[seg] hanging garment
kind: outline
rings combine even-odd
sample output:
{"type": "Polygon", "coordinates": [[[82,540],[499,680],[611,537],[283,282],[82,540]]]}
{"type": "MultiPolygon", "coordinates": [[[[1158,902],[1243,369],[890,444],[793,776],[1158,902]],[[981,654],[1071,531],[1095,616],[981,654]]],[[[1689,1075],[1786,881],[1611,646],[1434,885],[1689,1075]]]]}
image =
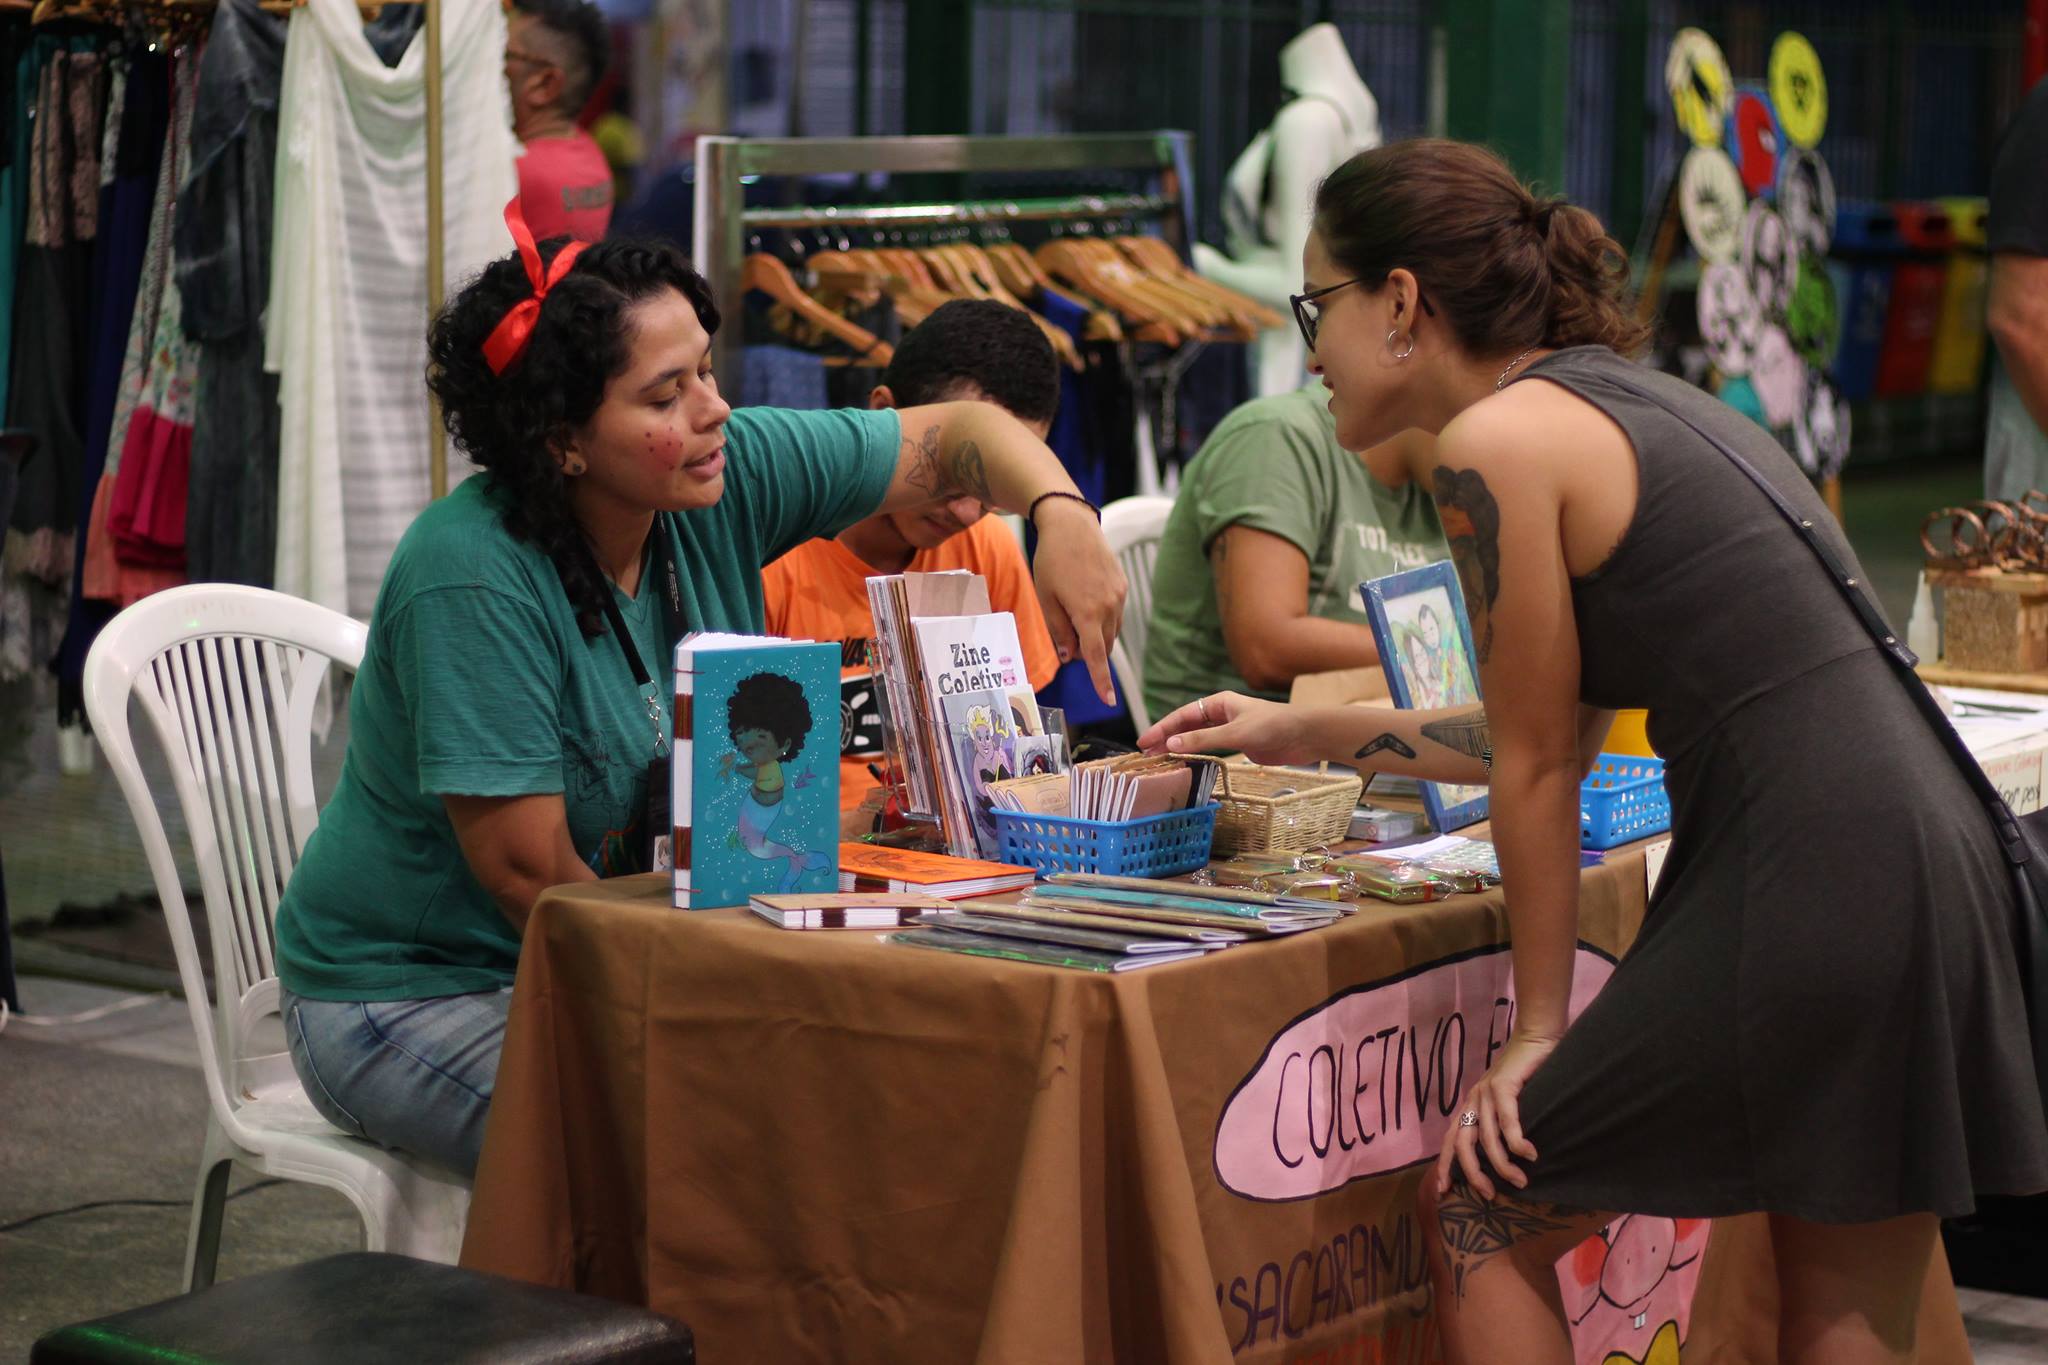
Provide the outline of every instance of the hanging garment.
{"type": "MultiPolygon", "coordinates": [[[[167,308],[175,331],[177,315],[170,276],[171,234],[176,188],[183,175],[190,110],[191,65],[197,54],[182,53],[170,76],[174,113],[160,160],[151,205],[150,224],[111,423],[106,456],[88,519],[82,597],[120,607],[186,580],[181,565],[121,559],[111,523],[122,470],[131,450],[130,436],[146,400],[173,387],[182,367],[189,388],[189,354],[181,339],[176,351],[158,347],[167,308]]],[[[68,641],[67,659],[79,654],[79,637],[68,641]]],[[[70,699],[60,693],[60,711],[70,699]]]]}
{"type": "MultiPolygon", "coordinates": [[[[108,528],[122,565],[176,571],[182,581],[185,564],[184,537],[192,431],[192,394],[199,354],[197,344],[187,337],[182,321],[182,297],[176,281],[167,274],[140,391],[123,437],[119,468],[109,505],[108,528]]],[[[175,109],[172,133],[159,193],[164,205],[162,249],[168,253],[175,230],[175,192],[187,164],[197,82],[197,52],[181,52],[174,77],[175,109]]]]}
{"type": "MultiPolygon", "coordinates": [[[[23,241],[31,130],[29,115],[37,69],[36,45],[23,25],[11,24],[0,29],[0,413],[6,412],[10,373],[13,307],[19,258],[23,241]]],[[[4,531],[5,521],[0,518],[0,531],[4,531]]]]}
{"type": "Polygon", "coordinates": [[[256,0],[221,0],[200,65],[188,172],[173,219],[173,269],[187,335],[200,343],[185,527],[187,571],[192,581],[228,581],[268,587],[272,581],[275,552],[278,439],[277,381],[262,366],[262,318],[269,291],[270,250],[278,103],[286,33],[285,21],[263,12],[256,0]]]}
{"type": "Polygon", "coordinates": [[[69,575],[83,450],[86,313],[93,239],[97,224],[104,67],[97,52],[52,50],[40,74],[30,162],[26,229],[17,288],[9,425],[30,428],[39,438],[39,453],[25,468],[10,525],[9,566],[57,586],[69,575]]]}
{"type": "Polygon", "coordinates": [[[131,323],[143,277],[153,206],[171,114],[169,55],[160,53],[135,53],[115,79],[107,113],[107,137],[102,159],[99,222],[92,268],[91,336],[89,345],[84,482],[88,499],[104,469],[131,323]]]}
{"type": "MultiPolygon", "coordinates": [[[[266,336],[265,367],[281,377],[276,588],[366,617],[397,539],[428,499],[430,449],[426,392],[424,44],[416,39],[390,69],[373,53],[351,0],[313,0],[291,13],[278,124],[277,203],[266,336]]],[[[514,143],[503,76],[504,14],[496,0],[447,0],[443,22],[444,276],[453,287],[511,248],[501,211],[516,190],[514,143]]]]}
{"type": "Polygon", "coordinates": [[[34,432],[37,449],[23,466],[0,557],[0,684],[18,680],[49,658],[67,610],[82,465],[90,269],[97,221],[104,65],[88,39],[38,37],[31,53],[33,73],[22,87],[35,92],[25,160],[24,230],[14,295],[15,344],[10,347],[7,424],[34,432]]]}
{"type": "MultiPolygon", "coordinates": [[[[108,457],[108,445],[123,372],[127,338],[142,280],[153,206],[170,119],[170,59],[167,53],[139,52],[119,64],[113,72],[101,161],[99,217],[91,271],[85,440],[80,482],[68,616],[56,659],[59,724],[72,725],[82,712],[81,683],[84,661],[97,634],[114,613],[115,604],[88,596],[86,562],[96,523],[93,515],[108,457]]],[[[104,537],[104,514],[96,525],[104,537]]]]}

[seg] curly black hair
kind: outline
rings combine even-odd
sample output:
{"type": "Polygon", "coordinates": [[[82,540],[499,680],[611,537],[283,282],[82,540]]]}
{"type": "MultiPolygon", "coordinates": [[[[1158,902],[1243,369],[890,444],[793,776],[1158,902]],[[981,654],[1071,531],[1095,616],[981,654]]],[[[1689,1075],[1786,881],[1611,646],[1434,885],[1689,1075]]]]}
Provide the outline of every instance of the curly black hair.
{"type": "Polygon", "coordinates": [[[790,678],[769,671],[747,676],[737,684],[727,704],[729,733],[735,745],[742,730],[759,729],[772,735],[778,740],[781,761],[793,760],[812,726],[812,717],[808,701],[801,686],[790,678]]]}
{"type": "Polygon", "coordinates": [[[1023,421],[1053,421],[1060,398],[1060,367],[1052,347],[1029,313],[994,300],[947,301],[903,336],[880,382],[890,388],[898,406],[907,407],[950,400],[963,382],[974,384],[992,401],[1023,421]]]}
{"type": "MultiPolygon", "coordinates": [[[[587,246],[545,298],[526,350],[501,376],[492,372],[482,345],[510,309],[533,292],[517,252],[489,264],[446,305],[430,326],[427,378],[452,441],[492,477],[508,530],[544,551],[555,565],[585,637],[603,635],[608,588],[584,531],[571,512],[554,448],[596,413],[609,381],[627,368],[632,352],[627,315],[633,304],[671,288],[689,300],[706,331],[715,333],[720,319],[708,285],[679,250],[667,242],[627,238],[587,246]]],[[[540,244],[542,261],[548,263],[570,239],[558,236],[540,244]]]]}

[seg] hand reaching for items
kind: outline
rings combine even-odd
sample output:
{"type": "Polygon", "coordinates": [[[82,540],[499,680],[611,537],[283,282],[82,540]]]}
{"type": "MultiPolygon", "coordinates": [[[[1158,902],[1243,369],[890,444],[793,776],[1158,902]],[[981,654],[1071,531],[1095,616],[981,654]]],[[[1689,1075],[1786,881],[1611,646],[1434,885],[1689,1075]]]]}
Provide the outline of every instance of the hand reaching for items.
{"type": "Polygon", "coordinates": [[[1444,1194],[1451,1188],[1454,1161],[1461,1168],[1470,1187],[1481,1199],[1494,1199],[1496,1191],[1477,1155],[1483,1151],[1494,1173],[1518,1190],[1527,1185],[1527,1178],[1511,1158],[1534,1161],[1539,1155],[1522,1131],[1518,1097],[1529,1079],[1555,1049],[1558,1040],[1525,1034],[1517,1029],[1483,1077],[1470,1089],[1459,1118],[1446,1135],[1436,1168],[1437,1193],[1444,1194]]]}
{"type": "Polygon", "coordinates": [[[1127,585],[1124,573],[1104,537],[1092,511],[1081,501],[1061,497],[1045,499],[1035,515],[1038,543],[1032,570],[1049,633],[1062,663],[1078,657],[1085,660],[1098,693],[1106,704],[1114,704],[1115,694],[1108,655],[1120,628],[1127,585]]]}
{"type": "Polygon", "coordinates": [[[1329,755],[1312,752],[1310,735],[1301,708],[1227,692],[1212,694],[1169,713],[1138,738],[1138,746],[1148,752],[1196,753],[1210,751],[1242,752],[1260,764],[1287,764],[1311,762],[1329,755]]]}

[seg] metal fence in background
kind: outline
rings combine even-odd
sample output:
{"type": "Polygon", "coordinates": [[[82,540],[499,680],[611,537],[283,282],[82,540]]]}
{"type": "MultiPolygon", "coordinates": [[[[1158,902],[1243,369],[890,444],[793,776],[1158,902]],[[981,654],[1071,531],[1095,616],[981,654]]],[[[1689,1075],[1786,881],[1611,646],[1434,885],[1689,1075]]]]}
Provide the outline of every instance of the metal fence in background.
{"type": "MultiPolygon", "coordinates": [[[[1221,238],[1216,188],[1229,164],[1284,103],[1277,55],[1310,22],[1334,22],[1379,104],[1384,136],[1409,137],[1443,127],[1444,87],[1459,61],[1442,37],[1448,0],[970,0],[973,34],[967,71],[916,69],[908,0],[794,0],[804,8],[800,90],[790,131],[819,135],[905,132],[906,90],[915,82],[966,81],[967,132],[1027,135],[1171,126],[1195,132],[1202,235],[1221,238]]],[[[1663,90],[1663,59],[1676,29],[1702,27],[1721,44],[1738,78],[1762,80],[1772,39],[1788,27],[1806,34],[1822,57],[1832,110],[1822,146],[1843,198],[1901,198],[1983,193],[1994,139],[2020,103],[2024,0],[1572,0],[1563,191],[1602,215],[1628,240],[1660,193],[1683,148],[1663,90]]]]}

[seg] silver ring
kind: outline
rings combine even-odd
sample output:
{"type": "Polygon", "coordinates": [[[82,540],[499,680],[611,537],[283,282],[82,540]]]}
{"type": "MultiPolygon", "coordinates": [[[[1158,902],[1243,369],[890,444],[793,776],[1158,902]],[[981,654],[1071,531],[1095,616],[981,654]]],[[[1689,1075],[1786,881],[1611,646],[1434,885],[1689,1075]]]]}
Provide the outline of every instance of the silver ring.
{"type": "Polygon", "coordinates": [[[1207,697],[1198,698],[1198,707],[1201,717],[1206,725],[1210,722],[1210,718],[1207,708],[1207,697]]]}
{"type": "Polygon", "coordinates": [[[1459,1123],[1460,1128],[1469,1128],[1478,1125],[1478,1115],[1476,1110],[1469,1109],[1460,1114],[1459,1123]]]}

